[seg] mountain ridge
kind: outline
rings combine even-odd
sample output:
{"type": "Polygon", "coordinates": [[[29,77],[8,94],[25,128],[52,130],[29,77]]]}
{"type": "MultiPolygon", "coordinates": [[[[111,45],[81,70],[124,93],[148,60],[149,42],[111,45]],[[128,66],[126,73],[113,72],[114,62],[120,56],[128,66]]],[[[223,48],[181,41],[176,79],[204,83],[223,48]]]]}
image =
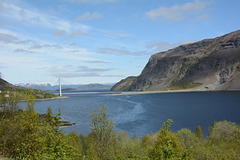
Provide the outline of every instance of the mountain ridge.
{"type": "Polygon", "coordinates": [[[0,79],[0,89],[14,89],[17,87],[11,84],[5,80],[1,78],[0,79]]]}
{"type": "Polygon", "coordinates": [[[206,39],[193,43],[181,45],[167,51],[157,53],[152,55],[140,75],[130,80],[129,77],[119,82],[112,87],[112,90],[119,90],[140,91],[151,90],[174,89],[180,89],[193,88],[217,90],[240,90],[240,30],[212,39],[206,39]]]}
{"type": "MultiPolygon", "coordinates": [[[[62,89],[74,89],[87,90],[104,89],[112,89],[110,88],[114,85],[112,84],[105,84],[93,83],[91,84],[78,84],[66,85],[62,84],[62,89]]],[[[40,84],[24,83],[18,83],[20,84],[16,84],[16,86],[20,86],[21,87],[37,89],[46,90],[55,90],[59,89],[59,86],[57,85],[52,85],[48,83],[46,84],[40,84]]]]}

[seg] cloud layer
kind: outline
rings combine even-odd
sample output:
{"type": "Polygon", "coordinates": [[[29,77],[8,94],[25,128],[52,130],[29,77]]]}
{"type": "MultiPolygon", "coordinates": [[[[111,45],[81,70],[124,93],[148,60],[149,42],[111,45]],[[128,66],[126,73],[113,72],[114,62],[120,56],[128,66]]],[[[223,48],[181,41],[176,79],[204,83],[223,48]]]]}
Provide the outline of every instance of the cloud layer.
{"type": "Polygon", "coordinates": [[[64,0],[64,1],[72,3],[91,3],[95,4],[104,3],[111,3],[119,1],[117,0],[64,0]]]}
{"type": "Polygon", "coordinates": [[[34,1],[34,3],[24,0],[0,0],[0,63],[1,71],[11,83],[28,82],[46,79],[56,79],[60,72],[64,78],[68,78],[69,83],[80,83],[109,82],[113,83],[118,81],[126,76],[139,75],[146,64],[151,54],[167,50],[192,41],[183,41],[193,39],[200,40],[204,38],[208,38],[215,37],[216,32],[226,33],[231,28],[222,29],[222,19],[226,20],[226,25],[237,27],[239,22],[236,21],[238,10],[233,8],[234,4],[240,4],[236,2],[228,3],[230,9],[219,16],[219,14],[225,8],[225,4],[216,0],[200,0],[170,1],[162,3],[162,1],[134,0],[69,0],[41,1],[34,1]],[[216,19],[217,15],[219,23],[211,22],[216,19]],[[212,17],[203,21],[198,20],[208,17],[212,17]],[[221,6],[219,10],[215,8],[221,6]]]}
{"type": "Polygon", "coordinates": [[[118,77],[123,75],[120,75],[108,74],[108,72],[114,70],[113,68],[100,68],[85,66],[76,66],[68,65],[70,66],[58,67],[47,68],[48,71],[52,76],[59,77],[59,75],[64,78],[69,78],[86,77],[118,77]]]}
{"type": "Polygon", "coordinates": [[[89,12],[85,12],[85,13],[81,15],[76,18],[75,18],[74,22],[82,21],[86,21],[94,19],[98,19],[103,17],[103,15],[99,13],[95,12],[91,13],[89,12]]]}
{"type": "Polygon", "coordinates": [[[211,3],[211,2],[196,0],[194,2],[190,2],[180,5],[175,5],[171,7],[161,7],[157,8],[145,13],[145,16],[149,19],[156,21],[163,21],[178,22],[184,20],[196,20],[204,18],[207,18],[208,16],[205,12],[207,8],[211,3]]]}
{"type": "Polygon", "coordinates": [[[192,43],[196,41],[193,40],[184,40],[186,41],[182,41],[177,43],[172,43],[161,41],[156,41],[146,42],[146,43],[145,47],[150,50],[151,50],[152,53],[160,52],[169,50],[170,49],[177,47],[183,44],[192,43]]]}
{"type": "Polygon", "coordinates": [[[150,54],[146,52],[148,51],[142,51],[132,52],[128,50],[123,49],[111,48],[101,48],[96,51],[96,52],[100,54],[104,54],[115,55],[127,55],[138,56],[147,55],[150,54]]]}

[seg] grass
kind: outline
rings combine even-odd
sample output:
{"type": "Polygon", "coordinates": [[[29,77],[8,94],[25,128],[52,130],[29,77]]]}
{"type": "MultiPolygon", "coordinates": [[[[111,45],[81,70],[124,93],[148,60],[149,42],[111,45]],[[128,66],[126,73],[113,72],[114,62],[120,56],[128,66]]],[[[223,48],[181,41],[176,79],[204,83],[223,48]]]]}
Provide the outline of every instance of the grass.
{"type": "Polygon", "coordinates": [[[171,86],[170,89],[171,90],[180,90],[185,89],[196,88],[202,85],[201,83],[195,83],[192,81],[186,81],[188,82],[183,82],[179,84],[171,86]]]}
{"type": "Polygon", "coordinates": [[[150,89],[152,86],[153,85],[148,85],[146,88],[146,90],[150,89]]]}

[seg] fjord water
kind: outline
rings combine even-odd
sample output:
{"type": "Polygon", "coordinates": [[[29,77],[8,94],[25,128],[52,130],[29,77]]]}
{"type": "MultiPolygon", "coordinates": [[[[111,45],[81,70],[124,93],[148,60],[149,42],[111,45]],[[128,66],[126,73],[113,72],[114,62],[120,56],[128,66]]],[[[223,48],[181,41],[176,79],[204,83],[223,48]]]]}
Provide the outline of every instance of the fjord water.
{"type": "MultiPolygon", "coordinates": [[[[122,130],[127,131],[128,135],[132,136],[135,132],[139,138],[146,134],[150,134],[159,131],[163,123],[169,119],[173,120],[171,130],[176,131],[184,128],[188,128],[195,132],[196,126],[200,125],[205,136],[208,134],[208,127],[213,124],[214,121],[226,120],[238,123],[240,119],[240,92],[195,92],[173,93],[163,93],[131,95],[105,96],[111,91],[98,91],[94,92],[74,91],[65,91],[62,95],[70,98],[47,101],[37,101],[35,104],[35,109],[40,113],[46,113],[48,107],[51,107],[54,113],[57,113],[60,108],[62,115],[67,121],[77,124],[63,130],[67,133],[73,131],[79,134],[87,135],[91,131],[90,126],[90,115],[94,108],[100,107],[105,104],[108,108],[108,112],[111,119],[113,119],[117,130],[122,130]]],[[[27,104],[25,103],[20,103],[21,108],[27,104]]]]}

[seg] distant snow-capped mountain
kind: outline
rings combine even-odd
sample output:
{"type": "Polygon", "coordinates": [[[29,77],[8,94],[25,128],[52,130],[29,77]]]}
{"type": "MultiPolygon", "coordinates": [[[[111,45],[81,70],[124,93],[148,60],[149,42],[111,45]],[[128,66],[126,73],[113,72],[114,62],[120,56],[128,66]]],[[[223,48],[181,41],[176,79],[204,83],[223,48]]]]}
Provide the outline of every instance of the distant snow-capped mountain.
{"type": "MultiPolygon", "coordinates": [[[[99,84],[95,83],[97,84],[86,84],[82,85],[84,84],[72,85],[61,85],[62,89],[75,89],[86,90],[103,89],[109,89],[115,84],[99,84]]],[[[52,85],[48,83],[46,84],[39,84],[23,83],[18,83],[20,84],[16,84],[16,86],[28,88],[38,89],[45,90],[56,90],[60,87],[57,85],[52,85]]]]}
{"type": "Polygon", "coordinates": [[[16,86],[28,88],[38,89],[45,90],[54,90],[55,86],[53,86],[50,84],[49,83],[45,84],[38,84],[24,83],[18,83],[20,84],[15,84],[16,86]]]}

